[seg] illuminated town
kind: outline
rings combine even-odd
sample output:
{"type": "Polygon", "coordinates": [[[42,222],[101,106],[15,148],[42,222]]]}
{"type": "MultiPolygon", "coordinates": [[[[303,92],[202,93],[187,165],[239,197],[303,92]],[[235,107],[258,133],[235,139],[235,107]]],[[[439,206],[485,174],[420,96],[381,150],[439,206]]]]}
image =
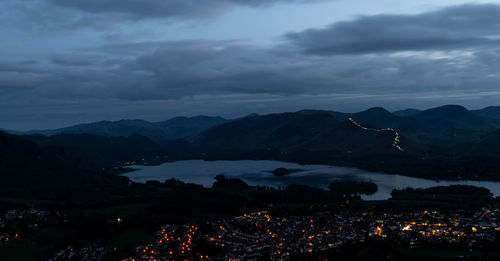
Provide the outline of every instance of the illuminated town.
{"type": "Polygon", "coordinates": [[[364,242],[368,238],[378,237],[411,248],[441,247],[444,245],[471,249],[480,248],[494,241],[499,230],[497,223],[500,212],[497,206],[472,213],[461,211],[440,212],[423,210],[403,214],[386,212],[378,214],[372,212],[346,213],[334,214],[325,211],[311,216],[281,217],[273,217],[266,211],[246,214],[234,218],[209,222],[199,225],[165,226],[158,232],[156,243],[137,248],[137,256],[125,260],[184,260],[188,259],[205,260],[255,260],[265,257],[274,260],[284,260],[297,253],[315,253],[339,247],[347,243],[352,244],[364,242]]]}
{"type": "MultiPolygon", "coordinates": [[[[417,249],[442,248],[464,249],[470,251],[490,246],[496,241],[500,230],[498,223],[500,212],[499,206],[495,205],[475,211],[461,210],[456,209],[447,211],[417,210],[408,212],[374,211],[343,211],[336,213],[325,211],[306,216],[274,216],[267,211],[248,213],[236,217],[183,225],[165,225],[157,231],[154,243],[135,248],[135,256],[123,260],[131,261],[144,260],[258,260],[264,258],[274,260],[286,260],[298,254],[308,255],[339,248],[347,244],[356,245],[371,239],[378,239],[392,242],[400,247],[417,249]]],[[[45,226],[67,222],[65,213],[29,209],[7,211],[0,216],[0,244],[23,239],[23,233],[28,234],[45,226]]],[[[70,245],[55,250],[46,260],[103,260],[117,250],[107,248],[95,242],[87,245],[74,246],[70,245]]],[[[116,219],[110,222],[119,224],[123,219],[116,219]]]]}

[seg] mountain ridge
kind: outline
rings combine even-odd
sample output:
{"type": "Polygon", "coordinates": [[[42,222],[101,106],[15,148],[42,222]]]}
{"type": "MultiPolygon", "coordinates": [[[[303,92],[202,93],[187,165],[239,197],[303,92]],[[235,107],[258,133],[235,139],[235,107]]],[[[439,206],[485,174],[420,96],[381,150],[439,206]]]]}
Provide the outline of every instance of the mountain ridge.
{"type": "Polygon", "coordinates": [[[124,119],[116,121],[101,121],[79,124],[57,129],[39,130],[34,130],[23,132],[13,132],[13,134],[22,135],[33,135],[37,134],[46,136],[50,136],[60,134],[92,134],[102,136],[115,136],[128,137],[134,134],[139,134],[150,138],[156,141],[161,141],[172,140],[194,136],[207,129],[216,125],[228,121],[221,117],[198,116],[192,117],[176,117],[165,121],[155,122],[150,122],[145,120],[137,119],[133,120],[129,119],[124,119]]]}

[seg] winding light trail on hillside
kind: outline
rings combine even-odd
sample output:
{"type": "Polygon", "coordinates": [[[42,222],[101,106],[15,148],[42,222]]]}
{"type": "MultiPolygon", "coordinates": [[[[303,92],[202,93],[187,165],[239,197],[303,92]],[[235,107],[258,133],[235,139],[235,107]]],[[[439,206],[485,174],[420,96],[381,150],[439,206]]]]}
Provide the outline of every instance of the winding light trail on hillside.
{"type": "Polygon", "coordinates": [[[393,132],[395,135],[395,137],[392,145],[398,150],[402,152],[406,151],[400,146],[400,136],[398,132],[391,128],[381,129],[382,130],[377,129],[367,128],[361,125],[355,121],[351,118],[349,118],[350,121],[357,126],[365,130],[369,130],[378,132],[387,131],[393,132]]]}

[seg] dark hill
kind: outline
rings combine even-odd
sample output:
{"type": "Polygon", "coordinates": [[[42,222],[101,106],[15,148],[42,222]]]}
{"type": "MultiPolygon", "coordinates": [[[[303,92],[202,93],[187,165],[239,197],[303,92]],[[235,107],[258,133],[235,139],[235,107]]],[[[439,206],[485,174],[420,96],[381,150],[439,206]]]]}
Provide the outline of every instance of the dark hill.
{"type": "Polygon", "coordinates": [[[220,117],[197,116],[189,118],[185,117],[178,117],[162,122],[158,122],[154,124],[159,127],[160,127],[165,134],[169,140],[183,139],[193,137],[215,126],[229,121],[225,119],[220,117]]]}
{"type": "Polygon", "coordinates": [[[423,111],[415,116],[418,122],[418,125],[421,130],[420,135],[425,139],[438,139],[438,141],[445,143],[450,141],[457,142],[463,142],[472,140],[488,132],[496,130],[500,125],[499,121],[488,119],[478,116],[461,106],[455,105],[447,105],[423,111]]]}
{"type": "Polygon", "coordinates": [[[475,153],[488,154],[492,154],[492,156],[500,157],[500,130],[487,134],[480,138],[478,142],[474,143],[472,150],[475,153]]]}
{"type": "Polygon", "coordinates": [[[440,118],[449,120],[454,119],[458,119],[460,120],[464,118],[463,117],[476,119],[477,117],[473,116],[475,115],[469,111],[464,107],[459,105],[446,105],[442,106],[433,108],[423,111],[416,115],[417,117],[422,118],[426,117],[431,118],[440,118]]]}
{"type": "Polygon", "coordinates": [[[217,126],[199,136],[195,141],[195,145],[202,148],[208,153],[250,153],[256,151],[267,150],[277,151],[281,154],[288,154],[300,151],[316,152],[323,151],[352,154],[370,154],[374,153],[385,154],[396,154],[405,153],[403,146],[408,145],[411,152],[416,146],[403,138],[396,132],[392,130],[380,130],[364,128],[352,120],[338,121],[327,113],[319,114],[306,114],[300,113],[293,113],[275,114],[242,119],[217,126]]]}
{"type": "Polygon", "coordinates": [[[500,119],[500,106],[491,106],[478,110],[477,110],[470,111],[477,115],[480,116],[487,118],[496,119],[500,119]]]}
{"type": "Polygon", "coordinates": [[[381,107],[374,107],[358,113],[357,114],[361,117],[374,117],[387,118],[394,117],[394,115],[392,113],[385,109],[381,107]]]}
{"type": "Polygon", "coordinates": [[[39,135],[29,136],[24,137],[37,143],[43,147],[52,146],[64,148],[72,156],[81,160],[83,164],[90,164],[90,166],[101,167],[121,166],[127,162],[135,162],[143,164],[152,163],[159,163],[165,160],[166,154],[163,148],[148,138],[138,134],[134,134],[129,137],[110,137],[87,134],[62,134],[47,137],[39,135]]]}
{"type": "Polygon", "coordinates": [[[305,115],[324,114],[329,114],[338,120],[342,120],[350,118],[364,126],[377,129],[383,129],[390,128],[399,132],[404,136],[420,143],[437,146],[447,147],[474,141],[485,134],[500,128],[500,120],[482,117],[476,112],[469,111],[464,107],[456,105],[447,105],[423,111],[419,111],[411,109],[395,113],[391,113],[383,108],[377,107],[356,113],[347,113],[307,110],[298,112],[305,115]]]}
{"type": "MultiPolygon", "coordinates": [[[[251,151],[263,148],[272,133],[292,121],[300,119],[305,120],[312,116],[300,115],[292,113],[284,113],[282,114],[275,114],[260,116],[247,117],[231,122],[219,125],[203,133],[195,139],[194,144],[209,149],[226,150],[247,151],[251,151]]],[[[327,116],[331,120],[335,120],[331,117],[327,116]]]]}
{"type": "Polygon", "coordinates": [[[0,180],[0,195],[14,197],[32,197],[42,199],[60,199],[93,200],[104,197],[108,192],[116,190],[122,190],[127,187],[128,179],[103,172],[98,170],[84,169],[78,167],[75,160],[61,148],[49,146],[40,148],[37,144],[14,135],[10,135],[0,132],[0,180]]]}
{"type": "Polygon", "coordinates": [[[39,147],[35,144],[19,137],[14,135],[10,135],[0,131],[0,166],[4,168],[14,168],[25,165],[31,166],[35,166],[41,163],[44,159],[44,155],[39,147]]]}
{"type": "Polygon", "coordinates": [[[348,119],[352,116],[348,113],[338,112],[334,111],[318,110],[302,110],[297,112],[298,114],[307,115],[326,114],[327,114],[339,121],[343,121],[348,119]]]}
{"type": "Polygon", "coordinates": [[[408,121],[408,119],[393,115],[393,114],[383,108],[379,107],[375,107],[358,113],[354,113],[350,115],[350,117],[364,126],[381,129],[385,128],[389,128],[400,129],[400,125],[406,121],[408,121]]]}

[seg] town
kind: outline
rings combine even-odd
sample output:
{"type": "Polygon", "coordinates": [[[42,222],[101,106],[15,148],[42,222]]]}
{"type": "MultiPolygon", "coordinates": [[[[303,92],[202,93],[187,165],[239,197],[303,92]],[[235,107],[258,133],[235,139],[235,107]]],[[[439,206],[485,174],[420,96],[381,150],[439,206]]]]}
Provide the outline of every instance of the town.
{"type": "MultiPolygon", "coordinates": [[[[105,260],[110,257],[128,261],[147,260],[287,260],[297,255],[310,255],[341,248],[346,245],[362,244],[367,241],[376,239],[391,243],[405,249],[458,249],[467,253],[491,248],[498,243],[500,209],[500,205],[494,204],[473,211],[465,209],[450,208],[446,210],[424,209],[417,209],[413,211],[346,209],[338,212],[323,210],[310,215],[296,216],[280,216],[267,211],[250,212],[236,217],[217,219],[180,225],[165,225],[156,232],[156,239],[152,243],[135,248],[135,254],[128,258],[119,258],[119,249],[110,248],[98,242],[88,242],[87,244],[73,245],[69,242],[59,246],[52,245],[49,253],[45,253],[45,260],[57,261],[62,260],[105,260]]],[[[45,227],[68,222],[68,217],[65,212],[55,211],[44,211],[31,208],[22,210],[10,210],[0,214],[0,245],[25,240],[32,240],[37,231],[45,227]]],[[[110,225],[119,225],[122,219],[108,220],[110,225]]]]}
{"type": "Polygon", "coordinates": [[[379,213],[369,212],[350,212],[336,213],[323,212],[308,216],[273,217],[266,211],[245,214],[231,219],[224,219],[196,225],[165,226],[157,234],[157,239],[155,243],[137,248],[137,256],[125,260],[184,260],[188,259],[203,260],[259,260],[263,258],[274,260],[285,260],[298,253],[315,253],[339,247],[347,243],[361,243],[370,238],[376,237],[394,242],[403,247],[415,248],[450,247],[471,250],[482,248],[495,241],[500,230],[497,223],[500,213],[499,206],[491,206],[474,212],[462,210],[453,210],[446,212],[423,210],[402,213],[390,212],[379,213]]]}
{"type": "MultiPolygon", "coordinates": [[[[7,211],[0,216],[0,246],[9,243],[14,243],[17,241],[26,240],[31,241],[36,240],[43,240],[35,236],[40,230],[48,227],[67,224],[69,221],[66,213],[61,211],[44,211],[33,208],[27,209],[15,209],[7,211]]],[[[55,261],[62,260],[101,260],[106,256],[113,252],[113,249],[106,249],[96,243],[85,246],[76,247],[69,245],[58,248],[58,246],[51,246],[52,253],[43,260],[55,261]]]]}

